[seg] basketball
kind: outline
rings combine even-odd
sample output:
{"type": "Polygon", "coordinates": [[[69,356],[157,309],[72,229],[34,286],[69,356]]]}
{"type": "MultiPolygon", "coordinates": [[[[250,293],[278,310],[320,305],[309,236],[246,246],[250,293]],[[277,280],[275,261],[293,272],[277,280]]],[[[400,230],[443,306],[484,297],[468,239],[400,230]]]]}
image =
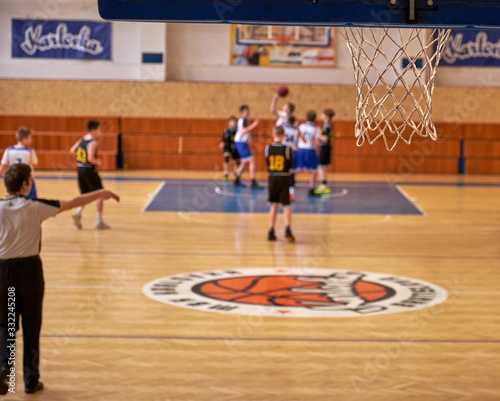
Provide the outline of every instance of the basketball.
{"type": "Polygon", "coordinates": [[[276,92],[280,97],[284,97],[288,95],[289,91],[287,87],[285,86],[281,86],[279,87],[278,87],[276,92]]]}

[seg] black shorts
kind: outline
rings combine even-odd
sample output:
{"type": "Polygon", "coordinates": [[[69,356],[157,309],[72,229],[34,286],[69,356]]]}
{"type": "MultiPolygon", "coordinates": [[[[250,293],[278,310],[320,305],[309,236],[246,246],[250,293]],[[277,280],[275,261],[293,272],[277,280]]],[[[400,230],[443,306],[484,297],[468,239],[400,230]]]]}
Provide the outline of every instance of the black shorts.
{"type": "Polygon", "coordinates": [[[327,167],[330,165],[331,161],[330,155],[331,153],[331,145],[321,145],[320,148],[318,165],[321,166],[327,167]]]}
{"type": "Polygon", "coordinates": [[[290,196],[289,192],[290,182],[290,175],[274,176],[270,175],[269,178],[269,190],[268,203],[278,203],[286,206],[290,204],[290,196]]]}
{"type": "Polygon", "coordinates": [[[235,145],[233,144],[232,143],[230,147],[226,146],[224,147],[223,154],[224,156],[228,156],[230,155],[235,162],[238,162],[240,158],[235,145]]]}
{"type": "Polygon", "coordinates": [[[103,188],[102,183],[100,177],[97,172],[97,170],[93,167],[77,167],[78,177],[78,182],[81,194],[86,193],[101,189],[103,188]]]}

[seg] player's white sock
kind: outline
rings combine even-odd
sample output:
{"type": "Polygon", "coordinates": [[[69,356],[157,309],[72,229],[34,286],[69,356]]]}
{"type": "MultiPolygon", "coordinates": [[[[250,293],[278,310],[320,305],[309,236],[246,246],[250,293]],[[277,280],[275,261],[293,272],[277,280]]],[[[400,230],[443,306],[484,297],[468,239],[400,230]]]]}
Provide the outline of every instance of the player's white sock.
{"type": "Polygon", "coordinates": [[[96,215],[96,223],[102,222],[102,214],[101,212],[97,212],[96,215]]]}
{"type": "Polygon", "coordinates": [[[79,207],[77,209],[76,207],[76,211],[72,214],[80,214],[82,213],[83,207],[79,207]]]}

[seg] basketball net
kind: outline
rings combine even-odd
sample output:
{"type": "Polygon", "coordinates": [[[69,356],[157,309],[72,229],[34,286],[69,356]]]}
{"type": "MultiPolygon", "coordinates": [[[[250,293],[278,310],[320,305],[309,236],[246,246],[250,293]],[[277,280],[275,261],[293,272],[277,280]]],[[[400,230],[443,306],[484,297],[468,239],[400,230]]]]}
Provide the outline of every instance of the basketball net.
{"type": "Polygon", "coordinates": [[[409,145],[415,133],[421,137],[429,137],[433,140],[437,139],[436,129],[432,121],[432,98],[435,82],[436,70],[443,50],[450,33],[449,29],[435,29],[430,31],[426,38],[427,30],[420,29],[378,28],[364,28],[346,27],[339,30],[346,41],[352,58],[357,89],[356,119],[355,136],[359,147],[367,140],[370,144],[382,137],[388,151],[392,150],[400,139],[409,145]]]}

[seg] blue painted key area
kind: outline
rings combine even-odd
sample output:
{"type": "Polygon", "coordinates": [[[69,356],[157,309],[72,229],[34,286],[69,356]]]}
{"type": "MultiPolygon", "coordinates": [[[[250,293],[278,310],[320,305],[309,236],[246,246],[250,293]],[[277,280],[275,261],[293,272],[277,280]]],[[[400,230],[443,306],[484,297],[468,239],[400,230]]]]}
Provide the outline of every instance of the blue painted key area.
{"type": "MultiPolygon", "coordinates": [[[[270,210],[267,201],[267,187],[265,182],[259,183],[265,187],[261,190],[257,190],[246,187],[236,187],[231,183],[224,183],[214,180],[169,179],[164,181],[144,210],[148,212],[204,212],[227,213],[266,213],[270,210]]],[[[328,184],[331,190],[331,194],[312,197],[308,196],[307,183],[299,182],[296,188],[296,201],[292,203],[292,211],[296,214],[358,214],[423,215],[422,211],[393,183],[381,182],[336,182],[328,184]]]]}

